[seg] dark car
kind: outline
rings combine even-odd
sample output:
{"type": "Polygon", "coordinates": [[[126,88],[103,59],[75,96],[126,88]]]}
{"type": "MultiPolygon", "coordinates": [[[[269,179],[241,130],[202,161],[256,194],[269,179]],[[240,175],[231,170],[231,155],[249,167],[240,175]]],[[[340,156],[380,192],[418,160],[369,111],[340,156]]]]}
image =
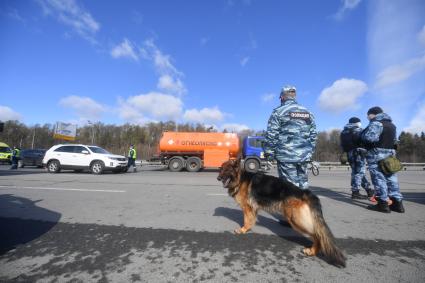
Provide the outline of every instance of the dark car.
{"type": "Polygon", "coordinates": [[[42,162],[44,156],[46,151],[45,149],[28,149],[26,150],[22,150],[20,155],[19,166],[19,167],[23,168],[25,166],[32,166],[43,167],[42,162]]]}

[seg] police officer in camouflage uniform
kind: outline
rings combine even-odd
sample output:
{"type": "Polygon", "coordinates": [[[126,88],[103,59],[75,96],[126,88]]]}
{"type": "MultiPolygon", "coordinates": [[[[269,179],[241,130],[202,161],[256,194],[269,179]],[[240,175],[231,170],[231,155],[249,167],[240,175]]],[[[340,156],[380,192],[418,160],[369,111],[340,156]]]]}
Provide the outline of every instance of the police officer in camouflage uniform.
{"type": "Polygon", "coordinates": [[[365,158],[366,150],[362,147],[360,142],[360,138],[362,131],[361,124],[361,120],[356,117],[352,117],[346,125],[340,135],[340,142],[344,152],[346,152],[351,169],[351,183],[352,199],[365,199],[374,195],[374,191],[370,188],[370,184],[366,177],[366,162],[365,158]],[[360,194],[360,187],[366,190],[367,196],[360,194]]]}
{"type": "Polygon", "coordinates": [[[288,180],[297,186],[302,189],[308,189],[307,162],[311,160],[316,145],[317,135],[314,117],[307,109],[296,102],[296,88],[292,86],[285,86],[282,90],[280,96],[281,102],[281,106],[274,109],[269,119],[264,146],[265,154],[269,160],[273,158],[277,160],[279,177],[288,180]]]}
{"type": "Polygon", "coordinates": [[[369,207],[369,209],[381,212],[388,213],[392,210],[401,213],[405,212],[402,202],[403,197],[400,191],[397,175],[395,173],[387,175],[383,173],[378,162],[390,156],[395,156],[396,132],[396,128],[391,119],[380,107],[373,107],[368,110],[367,114],[370,121],[369,125],[363,132],[361,138],[367,150],[367,154],[366,156],[373,185],[374,185],[376,193],[377,204],[369,207]]]}

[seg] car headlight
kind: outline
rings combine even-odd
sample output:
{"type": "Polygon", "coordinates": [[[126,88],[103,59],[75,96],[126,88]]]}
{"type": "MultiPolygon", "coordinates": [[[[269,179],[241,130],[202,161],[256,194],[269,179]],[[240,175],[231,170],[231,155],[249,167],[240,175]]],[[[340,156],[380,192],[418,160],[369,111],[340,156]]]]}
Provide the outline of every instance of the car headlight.
{"type": "Polygon", "coordinates": [[[119,160],[119,158],[113,157],[109,157],[109,159],[117,161],[119,160]]]}

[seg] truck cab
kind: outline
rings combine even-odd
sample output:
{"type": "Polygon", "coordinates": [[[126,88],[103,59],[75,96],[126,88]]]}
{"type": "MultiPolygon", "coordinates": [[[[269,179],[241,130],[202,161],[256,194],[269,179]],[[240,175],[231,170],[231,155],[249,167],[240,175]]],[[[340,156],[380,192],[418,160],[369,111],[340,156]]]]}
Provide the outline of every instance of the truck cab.
{"type": "Polygon", "coordinates": [[[242,152],[244,163],[244,168],[246,171],[255,173],[262,169],[266,168],[266,161],[264,156],[263,143],[265,139],[263,136],[248,136],[243,139],[242,152]]]}

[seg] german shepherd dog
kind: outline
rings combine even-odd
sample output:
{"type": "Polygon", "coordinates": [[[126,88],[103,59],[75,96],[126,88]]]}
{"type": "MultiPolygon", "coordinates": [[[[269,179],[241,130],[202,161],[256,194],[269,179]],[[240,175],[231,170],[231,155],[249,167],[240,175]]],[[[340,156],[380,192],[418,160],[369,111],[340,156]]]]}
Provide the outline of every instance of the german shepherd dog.
{"type": "Polygon", "coordinates": [[[242,169],[240,163],[240,159],[228,161],[222,164],[217,180],[223,183],[223,187],[228,189],[228,194],[235,199],[243,211],[244,219],[244,225],[240,228],[236,229],[234,233],[243,234],[250,230],[255,223],[258,210],[261,209],[273,213],[280,213],[286,218],[291,227],[302,234],[306,234],[312,238],[314,244],[309,248],[304,248],[304,254],[310,256],[315,256],[321,251],[332,265],[345,267],[346,257],[336,245],[334,237],[323,217],[320,201],[318,197],[308,190],[302,190],[290,182],[271,176],[260,173],[251,173],[242,169]]]}

